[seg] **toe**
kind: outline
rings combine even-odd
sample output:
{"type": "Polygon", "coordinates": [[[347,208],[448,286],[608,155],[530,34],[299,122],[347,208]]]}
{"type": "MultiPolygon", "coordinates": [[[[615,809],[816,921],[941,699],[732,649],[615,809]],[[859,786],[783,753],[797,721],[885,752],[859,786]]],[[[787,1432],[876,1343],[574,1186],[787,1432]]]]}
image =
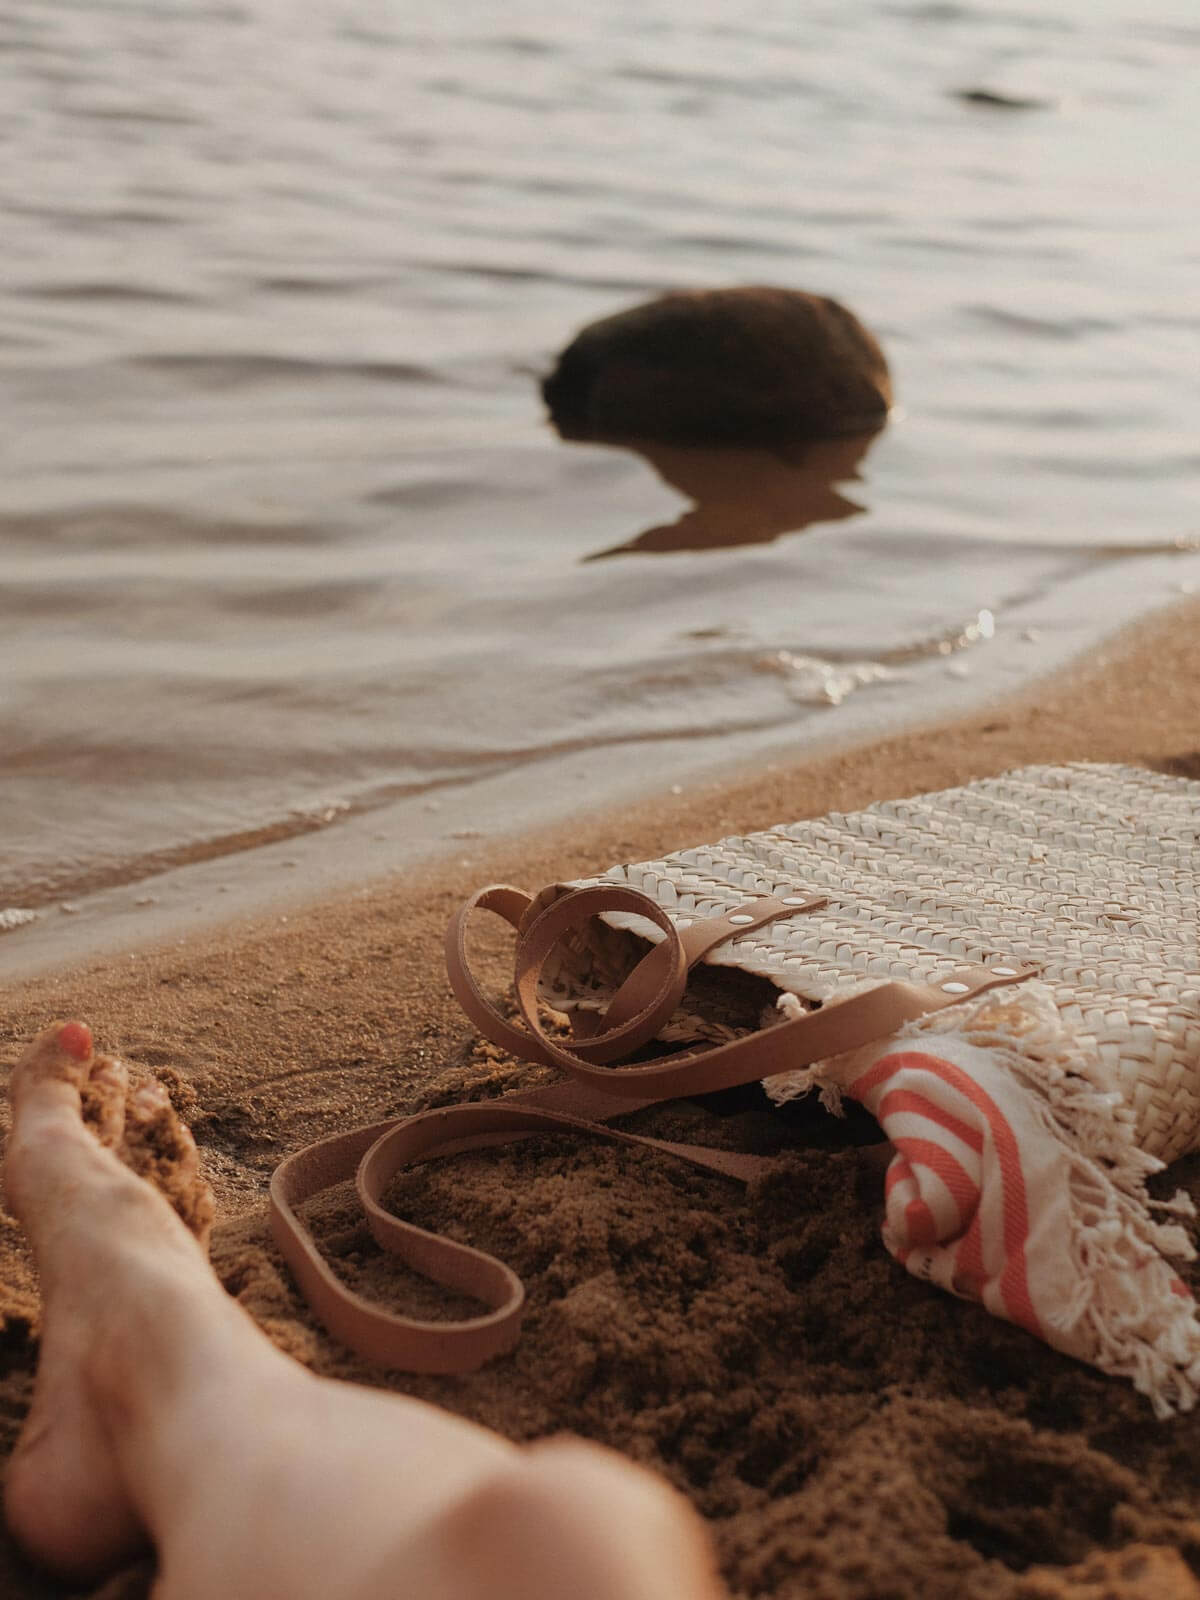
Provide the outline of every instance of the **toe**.
{"type": "Polygon", "coordinates": [[[26,1048],[13,1067],[9,1088],[13,1109],[12,1130],[4,1152],[3,1188],[10,1210],[32,1226],[39,1217],[58,1211],[67,1190],[93,1169],[95,1157],[100,1154],[96,1142],[85,1129],[81,1118],[83,1093],[88,1087],[92,1045],[90,1030],[80,1022],[59,1022],[42,1031],[26,1048]]]}
{"type": "Polygon", "coordinates": [[[189,1126],[181,1120],[176,1120],[175,1129],[177,1145],[177,1169],[182,1179],[189,1181],[200,1179],[200,1153],[189,1126]]]}
{"type": "Polygon", "coordinates": [[[10,1083],[10,1092],[16,1104],[48,1084],[65,1083],[79,1091],[88,1078],[92,1054],[92,1037],[87,1025],[77,1021],[55,1022],[40,1032],[21,1054],[14,1066],[10,1083]]]}
{"type": "Polygon", "coordinates": [[[113,1150],[120,1148],[124,1134],[129,1077],[128,1069],[121,1060],[105,1055],[94,1058],[82,1096],[84,1120],[102,1145],[113,1150]]]}
{"type": "Polygon", "coordinates": [[[215,1209],[212,1191],[202,1174],[199,1152],[189,1127],[180,1121],[178,1128],[180,1143],[180,1156],[178,1166],[178,1187],[180,1199],[176,1201],[176,1209],[204,1249],[208,1251],[215,1215],[215,1209]]]}
{"type": "Polygon", "coordinates": [[[157,1123],[170,1109],[170,1099],[168,1091],[157,1078],[143,1078],[137,1084],[131,1096],[131,1111],[134,1121],[143,1124],[157,1123]]]}
{"type": "Polygon", "coordinates": [[[120,1151],[122,1158],[135,1173],[153,1182],[174,1154],[174,1140],[171,1126],[172,1110],[167,1090],[156,1079],[142,1079],[130,1090],[126,1102],[123,1146],[120,1151]]]}
{"type": "Polygon", "coordinates": [[[159,1188],[200,1243],[207,1248],[214,1215],[212,1195],[201,1174],[199,1152],[189,1129],[179,1120],[164,1086],[153,1078],[138,1085],[127,1100],[123,1157],[131,1168],[159,1188]]]}

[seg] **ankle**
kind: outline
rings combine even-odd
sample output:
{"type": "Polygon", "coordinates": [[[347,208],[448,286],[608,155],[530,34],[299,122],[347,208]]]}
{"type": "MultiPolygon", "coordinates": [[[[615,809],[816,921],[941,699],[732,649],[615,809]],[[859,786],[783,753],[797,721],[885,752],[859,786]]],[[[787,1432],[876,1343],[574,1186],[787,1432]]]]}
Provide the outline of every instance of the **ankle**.
{"type": "Polygon", "coordinates": [[[223,1475],[213,1464],[230,1455],[230,1443],[249,1444],[230,1419],[262,1414],[269,1404],[265,1397],[279,1390],[279,1405],[286,1409],[289,1379],[310,1376],[270,1344],[238,1305],[226,1295],[215,1278],[178,1271],[177,1264],[158,1255],[143,1262],[136,1307],[127,1302],[97,1329],[84,1368],[89,1394],[103,1422],[139,1515],[160,1545],[177,1507],[195,1501],[204,1487],[223,1475]]]}

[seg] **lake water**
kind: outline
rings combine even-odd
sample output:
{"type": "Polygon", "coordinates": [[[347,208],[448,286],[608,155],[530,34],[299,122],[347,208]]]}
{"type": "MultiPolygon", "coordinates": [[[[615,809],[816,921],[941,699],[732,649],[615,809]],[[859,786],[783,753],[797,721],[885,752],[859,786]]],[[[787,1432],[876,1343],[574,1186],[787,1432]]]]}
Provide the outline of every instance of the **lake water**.
{"type": "Polygon", "coordinates": [[[1012,685],[1200,582],[1196,413],[1200,26],[1191,0],[861,0],[745,7],[665,0],[583,7],[292,0],[10,0],[0,11],[0,401],[6,421],[0,507],[0,908],[38,909],[190,859],[311,830],[417,795],[435,833],[438,798],[526,769],[532,781],[573,752],[647,780],[947,709],[1012,685]],[[902,410],[842,493],[861,513],[754,545],[587,558],[679,516],[688,504],[633,453],[560,444],[546,424],[535,380],[580,325],[670,287],[762,282],[807,288],[844,299],[884,342],[902,410]],[[962,97],[975,88],[1036,103],[1006,108],[962,97]]]}

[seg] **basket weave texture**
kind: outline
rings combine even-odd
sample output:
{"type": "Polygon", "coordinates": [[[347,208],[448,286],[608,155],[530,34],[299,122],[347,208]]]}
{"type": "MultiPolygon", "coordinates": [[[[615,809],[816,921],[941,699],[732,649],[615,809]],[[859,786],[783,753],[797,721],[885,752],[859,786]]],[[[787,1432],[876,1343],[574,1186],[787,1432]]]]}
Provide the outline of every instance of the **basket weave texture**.
{"type": "MultiPolygon", "coordinates": [[[[1119,765],[1035,766],[965,786],[678,851],[662,860],[614,867],[596,881],[625,883],[655,899],[678,923],[728,910],[753,894],[826,893],[827,908],[775,922],[722,945],[705,959],[710,966],[738,968],[810,1003],[823,1003],[892,978],[939,984],[966,962],[1001,968],[1035,962],[1076,1045],[1098,1058],[1134,1113],[1138,1145],[1166,1162],[1200,1146],[1200,783],[1119,765]]],[[[573,942],[547,977],[546,999],[561,1008],[596,1006],[640,943],[660,936],[646,921],[617,914],[605,919],[624,936],[573,942]]],[[[663,1037],[729,1037],[729,1026],[706,1011],[676,1015],[663,1037]]],[[[787,1062],[767,1087],[786,1098],[787,1062]]]]}

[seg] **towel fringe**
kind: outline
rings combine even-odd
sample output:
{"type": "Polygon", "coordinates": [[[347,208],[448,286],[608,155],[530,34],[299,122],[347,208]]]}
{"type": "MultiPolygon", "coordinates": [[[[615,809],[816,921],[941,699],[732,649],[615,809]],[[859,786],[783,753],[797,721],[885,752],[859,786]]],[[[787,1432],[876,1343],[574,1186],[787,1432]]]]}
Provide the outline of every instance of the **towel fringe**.
{"type": "MultiPolygon", "coordinates": [[[[929,1048],[937,1037],[957,1039],[988,1052],[990,1060],[1020,1085],[1035,1121],[1058,1146],[1068,1165],[1070,1229],[1063,1246],[1074,1268],[1075,1291],[1045,1328],[1047,1339],[1059,1349],[1110,1374],[1130,1379],[1161,1419],[1192,1409],[1200,1398],[1200,1328],[1196,1304],[1170,1264],[1170,1259],[1194,1260],[1197,1252],[1185,1228],[1157,1217],[1194,1217],[1197,1209],[1182,1191],[1165,1201],[1151,1199],[1145,1181],[1165,1164],[1137,1147],[1134,1115],[1099,1057],[1083,1048],[1064,1026],[1048,988],[1034,981],[1000,997],[985,995],[972,1005],[922,1018],[899,1031],[894,1040],[919,1039],[929,1048]]],[[[764,1085],[772,1100],[780,1104],[817,1090],[823,1107],[840,1115],[848,1057],[773,1076],[764,1085]]],[[[801,1005],[794,995],[782,994],[777,1008],[791,1016],[801,1005]]]]}

